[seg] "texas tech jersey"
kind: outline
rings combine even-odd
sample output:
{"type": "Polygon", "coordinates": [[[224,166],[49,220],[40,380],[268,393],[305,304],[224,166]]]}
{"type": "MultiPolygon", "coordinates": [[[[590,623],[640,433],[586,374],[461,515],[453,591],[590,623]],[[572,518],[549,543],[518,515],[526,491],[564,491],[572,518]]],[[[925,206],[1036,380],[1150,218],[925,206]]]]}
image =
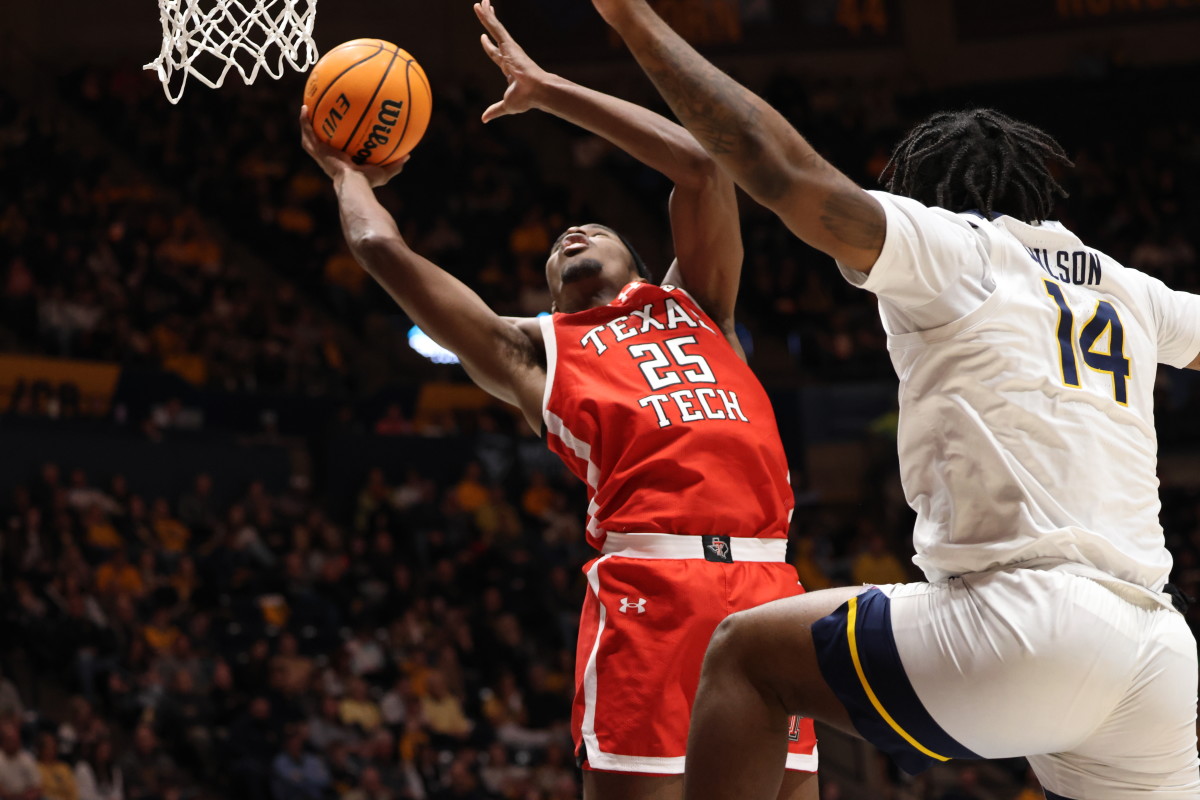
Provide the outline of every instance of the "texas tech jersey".
{"type": "Polygon", "coordinates": [[[607,532],[785,538],[793,505],[787,465],[771,405],[762,386],[716,326],[685,291],[638,282],[629,284],[611,304],[584,311],[541,318],[547,353],[547,381],[542,410],[548,445],[588,485],[589,500],[587,534],[590,543],[601,549],[607,532]]]}

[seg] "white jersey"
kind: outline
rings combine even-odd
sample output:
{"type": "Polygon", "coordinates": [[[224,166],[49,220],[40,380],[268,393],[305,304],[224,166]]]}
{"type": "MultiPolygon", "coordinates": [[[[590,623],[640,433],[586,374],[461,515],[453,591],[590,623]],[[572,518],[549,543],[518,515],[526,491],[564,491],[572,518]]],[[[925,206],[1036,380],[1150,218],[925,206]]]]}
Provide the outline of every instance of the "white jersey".
{"type": "Polygon", "coordinates": [[[1088,247],[1062,225],[1050,221],[1034,227],[1004,215],[990,222],[977,214],[957,214],[886,193],[872,192],[887,212],[884,250],[869,274],[842,269],[847,280],[876,294],[900,388],[899,456],[906,498],[917,513],[914,560],[930,581],[1019,563],[1060,564],[1086,574],[1096,571],[1158,591],[1166,581],[1172,565],[1158,518],[1157,444],[1152,397],[1158,363],[1187,367],[1200,353],[1200,296],[1179,292],[1088,247]]]}

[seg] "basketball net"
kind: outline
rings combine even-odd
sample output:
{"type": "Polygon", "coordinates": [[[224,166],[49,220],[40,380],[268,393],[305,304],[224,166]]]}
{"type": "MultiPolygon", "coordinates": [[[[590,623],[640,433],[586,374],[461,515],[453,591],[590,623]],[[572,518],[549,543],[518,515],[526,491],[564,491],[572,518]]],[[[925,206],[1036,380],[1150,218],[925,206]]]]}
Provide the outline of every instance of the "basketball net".
{"type": "Polygon", "coordinates": [[[156,71],[171,103],[179,102],[190,76],[213,88],[220,88],[230,70],[236,70],[246,84],[253,83],[261,69],[277,80],[283,75],[285,62],[298,71],[305,71],[316,62],[317,52],[312,36],[318,0],[159,0],[163,40],[160,56],[144,68],[156,71]]]}

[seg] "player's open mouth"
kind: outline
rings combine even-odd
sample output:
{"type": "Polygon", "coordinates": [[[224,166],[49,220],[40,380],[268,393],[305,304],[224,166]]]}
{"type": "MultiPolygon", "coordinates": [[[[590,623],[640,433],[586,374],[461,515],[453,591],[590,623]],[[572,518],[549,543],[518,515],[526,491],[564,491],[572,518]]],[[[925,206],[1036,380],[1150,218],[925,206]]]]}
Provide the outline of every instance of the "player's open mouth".
{"type": "Polygon", "coordinates": [[[573,233],[564,238],[562,246],[562,251],[565,256],[570,257],[579,254],[590,247],[590,240],[584,233],[573,233]]]}

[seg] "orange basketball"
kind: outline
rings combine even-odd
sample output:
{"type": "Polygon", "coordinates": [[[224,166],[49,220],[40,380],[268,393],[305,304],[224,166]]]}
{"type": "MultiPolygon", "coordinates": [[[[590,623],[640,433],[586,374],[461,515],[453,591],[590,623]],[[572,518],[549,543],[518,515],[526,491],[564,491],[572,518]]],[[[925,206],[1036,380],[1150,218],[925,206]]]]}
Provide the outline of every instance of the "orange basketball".
{"type": "Polygon", "coordinates": [[[395,161],[412,151],[426,132],[432,109],[432,95],[426,75],[418,63],[405,51],[390,43],[376,39],[357,39],[343,44],[325,53],[310,73],[304,96],[318,138],[349,154],[356,164],[384,165],[395,161]]]}

